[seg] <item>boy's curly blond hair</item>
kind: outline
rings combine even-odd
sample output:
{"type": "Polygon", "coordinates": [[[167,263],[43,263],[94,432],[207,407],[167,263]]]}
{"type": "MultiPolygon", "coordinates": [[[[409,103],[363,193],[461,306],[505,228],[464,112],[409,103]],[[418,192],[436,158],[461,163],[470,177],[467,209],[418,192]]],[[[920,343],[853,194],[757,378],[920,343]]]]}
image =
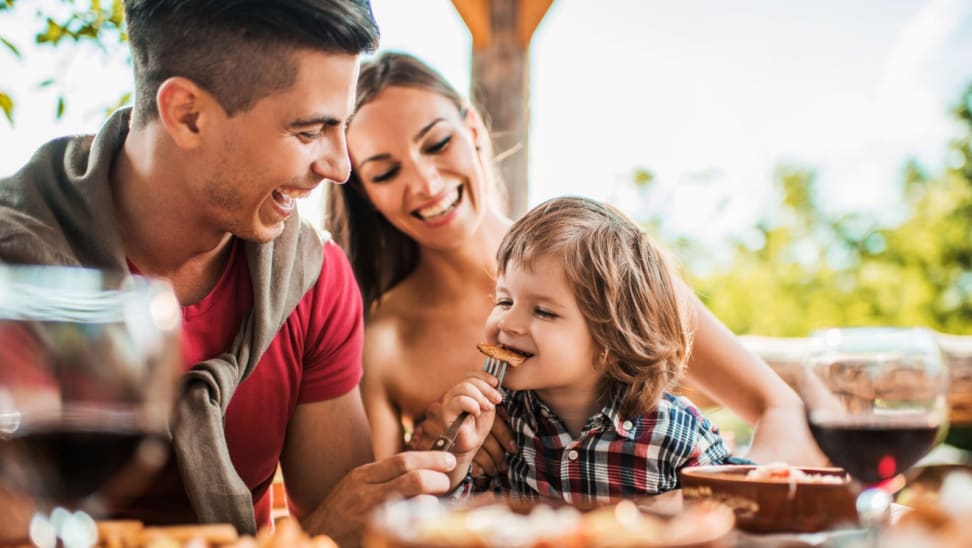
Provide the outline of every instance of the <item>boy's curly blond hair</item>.
{"type": "Polygon", "coordinates": [[[621,410],[624,416],[643,414],[656,406],[663,392],[674,385],[681,376],[690,353],[692,337],[685,304],[675,284],[675,276],[662,252],[636,223],[612,206],[581,197],[564,197],[549,200],[533,209],[515,223],[503,240],[497,254],[499,274],[503,274],[511,263],[532,271],[534,261],[545,256],[562,261],[564,271],[599,352],[594,367],[604,367],[604,398],[619,385],[625,387],[621,410]]]}

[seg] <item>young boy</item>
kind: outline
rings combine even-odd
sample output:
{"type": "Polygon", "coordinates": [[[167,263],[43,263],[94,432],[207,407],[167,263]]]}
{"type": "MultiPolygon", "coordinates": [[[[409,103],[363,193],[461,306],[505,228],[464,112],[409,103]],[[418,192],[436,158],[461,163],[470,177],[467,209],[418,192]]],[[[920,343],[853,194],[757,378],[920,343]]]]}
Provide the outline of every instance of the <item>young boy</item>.
{"type": "Polygon", "coordinates": [[[465,411],[473,417],[460,428],[454,449],[459,464],[451,475],[452,487],[460,486],[474,455],[489,432],[501,401],[509,418],[519,452],[509,456],[507,475],[496,478],[493,488],[522,498],[559,498],[569,503],[582,504],[664,492],[678,487],[678,471],[687,466],[728,463],[731,457],[717,430],[689,400],[666,392],[679,378],[690,352],[691,332],[669,268],[659,250],[636,224],[612,207],[584,198],[557,198],[538,206],[514,224],[499,248],[495,306],[486,323],[486,340],[527,357],[520,366],[507,369],[503,384],[510,390],[503,399],[495,377],[480,371],[458,384],[443,397],[443,430],[465,411]]]}

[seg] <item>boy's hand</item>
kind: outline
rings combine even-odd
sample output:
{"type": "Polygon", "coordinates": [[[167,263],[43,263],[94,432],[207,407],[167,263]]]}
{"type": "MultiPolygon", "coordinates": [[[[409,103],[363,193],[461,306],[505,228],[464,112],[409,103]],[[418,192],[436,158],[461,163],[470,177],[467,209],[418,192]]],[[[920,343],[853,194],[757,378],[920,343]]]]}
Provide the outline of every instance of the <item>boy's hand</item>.
{"type": "Polygon", "coordinates": [[[514,439],[514,435],[509,424],[500,416],[493,424],[491,431],[474,458],[472,472],[474,478],[499,476],[506,473],[507,469],[506,455],[518,452],[514,439]]]}
{"type": "Polygon", "coordinates": [[[488,373],[478,371],[456,385],[442,397],[442,427],[444,432],[464,411],[469,413],[458,432],[453,450],[457,458],[458,464],[453,472],[454,486],[463,478],[473,458],[490,432],[496,415],[496,407],[502,400],[502,394],[496,389],[497,379],[488,373]]]}

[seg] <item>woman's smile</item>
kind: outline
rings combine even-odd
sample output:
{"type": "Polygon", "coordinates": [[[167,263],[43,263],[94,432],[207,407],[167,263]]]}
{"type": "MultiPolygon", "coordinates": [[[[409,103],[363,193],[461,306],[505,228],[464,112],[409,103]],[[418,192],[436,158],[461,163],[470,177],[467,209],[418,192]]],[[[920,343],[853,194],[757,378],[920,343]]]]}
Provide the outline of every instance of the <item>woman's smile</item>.
{"type": "Polygon", "coordinates": [[[445,216],[454,211],[459,206],[463,196],[463,190],[461,184],[443,195],[433,203],[429,205],[425,205],[412,212],[412,215],[423,221],[440,221],[445,216]]]}

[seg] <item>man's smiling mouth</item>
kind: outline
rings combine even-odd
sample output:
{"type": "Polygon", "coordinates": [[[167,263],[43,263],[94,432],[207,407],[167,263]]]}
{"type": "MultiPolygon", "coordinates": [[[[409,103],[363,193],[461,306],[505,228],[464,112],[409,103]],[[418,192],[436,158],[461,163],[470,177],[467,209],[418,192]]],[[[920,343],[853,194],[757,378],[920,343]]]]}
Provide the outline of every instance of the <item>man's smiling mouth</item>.
{"type": "Polygon", "coordinates": [[[310,194],[311,190],[297,189],[292,188],[286,189],[281,187],[272,191],[272,197],[275,202],[276,203],[283,208],[289,210],[294,208],[297,199],[303,198],[310,194]]]}

